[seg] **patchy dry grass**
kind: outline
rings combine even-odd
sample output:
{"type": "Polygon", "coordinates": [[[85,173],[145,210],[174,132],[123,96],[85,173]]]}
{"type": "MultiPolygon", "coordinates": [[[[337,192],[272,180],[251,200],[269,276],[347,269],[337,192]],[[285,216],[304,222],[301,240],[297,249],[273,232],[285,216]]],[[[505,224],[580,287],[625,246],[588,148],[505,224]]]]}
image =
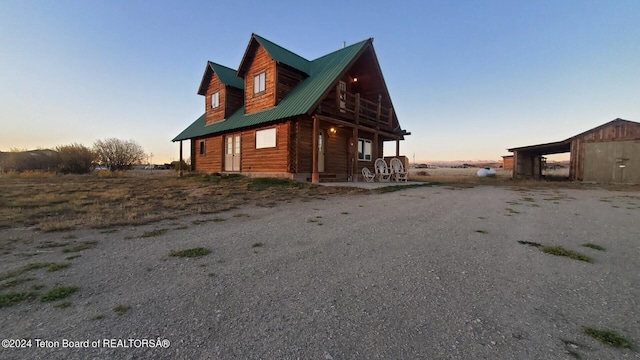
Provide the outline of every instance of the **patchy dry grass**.
{"type": "Polygon", "coordinates": [[[542,244],[535,242],[527,241],[523,241],[521,240],[517,242],[524,245],[533,246],[531,247],[536,247],[538,248],[543,246],[542,244]]]}
{"type": "Polygon", "coordinates": [[[7,307],[14,305],[22,301],[27,298],[30,294],[27,292],[12,292],[10,293],[0,294],[0,308],[7,307]]]}
{"type": "Polygon", "coordinates": [[[25,265],[24,266],[18,269],[1,274],[0,275],[0,280],[3,280],[18,276],[30,271],[33,270],[44,268],[50,266],[50,263],[33,263],[25,265]]]}
{"type": "Polygon", "coordinates": [[[132,306],[127,305],[123,305],[121,304],[114,307],[113,310],[116,314],[121,315],[125,314],[131,307],[132,306]]]}
{"type": "Polygon", "coordinates": [[[144,231],[142,235],[140,237],[144,238],[160,236],[164,234],[169,230],[164,228],[163,228],[161,229],[157,229],[146,231],[144,231]]]}
{"type": "Polygon", "coordinates": [[[614,347],[631,348],[631,343],[626,339],[616,332],[611,330],[605,329],[598,329],[591,327],[583,327],[583,333],[594,338],[607,345],[614,347]]]}
{"type": "Polygon", "coordinates": [[[71,306],[73,304],[70,302],[66,301],[54,305],[55,308],[63,309],[71,306]]]}
{"type": "Polygon", "coordinates": [[[62,250],[63,253],[79,252],[88,249],[95,247],[98,243],[97,241],[83,241],[81,243],[62,250]]]}
{"type": "Polygon", "coordinates": [[[71,264],[69,263],[52,263],[47,267],[47,271],[49,272],[53,272],[64,269],[68,268],[71,264]]]}
{"type": "Polygon", "coordinates": [[[59,300],[67,297],[76,292],[79,288],[77,286],[73,286],[63,287],[57,286],[52,289],[39,298],[41,302],[50,302],[59,300]]]}
{"type": "Polygon", "coordinates": [[[0,176],[0,193],[4,194],[0,206],[0,228],[23,226],[34,226],[43,231],[60,231],[86,227],[107,229],[123,225],[138,225],[193,214],[194,210],[203,213],[215,213],[232,209],[245,204],[259,204],[271,206],[281,201],[291,201],[295,199],[317,198],[335,194],[368,193],[367,189],[327,187],[295,182],[285,179],[273,179],[247,178],[236,175],[189,175],[179,179],[172,171],[165,174],[131,171],[114,177],[103,177],[95,175],[59,175],[42,177],[0,176]]]}
{"type": "Polygon", "coordinates": [[[68,246],[71,243],[69,242],[65,242],[47,241],[43,241],[37,246],[35,247],[44,249],[45,248],[52,248],[68,246]]]}
{"type": "Polygon", "coordinates": [[[586,247],[601,251],[606,251],[606,249],[602,246],[592,243],[585,243],[581,245],[584,247],[586,247]]]}
{"type": "Polygon", "coordinates": [[[10,288],[15,287],[23,283],[34,280],[36,279],[31,277],[27,277],[25,278],[20,278],[9,280],[0,285],[0,289],[5,288],[10,288]]]}
{"type": "Polygon", "coordinates": [[[545,246],[541,248],[542,252],[553,255],[557,256],[561,256],[568,257],[572,259],[583,261],[591,263],[594,261],[590,257],[565,248],[561,246],[545,246]]]}
{"type": "Polygon", "coordinates": [[[196,247],[198,248],[194,248],[182,250],[174,250],[170,251],[169,256],[178,257],[197,257],[204,256],[212,252],[210,249],[205,248],[201,247],[196,247]]]}

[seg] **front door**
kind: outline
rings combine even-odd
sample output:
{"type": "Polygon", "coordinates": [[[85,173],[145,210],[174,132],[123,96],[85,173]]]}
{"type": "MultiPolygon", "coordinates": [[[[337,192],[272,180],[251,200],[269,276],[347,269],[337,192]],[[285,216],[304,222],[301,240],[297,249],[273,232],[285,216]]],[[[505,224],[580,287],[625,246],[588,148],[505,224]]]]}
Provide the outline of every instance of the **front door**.
{"type": "Polygon", "coordinates": [[[325,156],[325,139],[326,139],[324,130],[320,130],[318,134],[318,157],[317,155],[318,161],[318,172],[324,172],[325,156]]]}
{"type": "Polygon", "coordinates": [[[240,151],[241,147],[240,135],[231,135],[226,137],[225,165],[225,171],[240,171],[240,151]]]}

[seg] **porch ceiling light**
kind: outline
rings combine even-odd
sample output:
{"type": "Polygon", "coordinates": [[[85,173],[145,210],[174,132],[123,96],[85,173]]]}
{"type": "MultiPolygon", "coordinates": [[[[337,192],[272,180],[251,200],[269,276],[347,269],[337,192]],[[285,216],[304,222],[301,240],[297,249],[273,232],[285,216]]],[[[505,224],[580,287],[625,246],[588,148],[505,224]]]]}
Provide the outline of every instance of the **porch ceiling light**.
{"type": "Polygon", "coordinates": [[[329,129],[329,133],[332,135],[335,135],[337,131],[338,130],[334,127],[330,127],[329,129]]]}

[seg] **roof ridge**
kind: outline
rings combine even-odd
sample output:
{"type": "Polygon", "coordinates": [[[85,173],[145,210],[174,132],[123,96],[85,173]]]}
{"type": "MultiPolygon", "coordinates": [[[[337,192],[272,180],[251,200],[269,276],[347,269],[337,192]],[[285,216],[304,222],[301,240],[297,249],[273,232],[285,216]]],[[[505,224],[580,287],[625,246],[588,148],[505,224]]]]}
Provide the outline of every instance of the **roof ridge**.
{"type": "Polygon", "coordinates": [[[319,57],[311,61],[312,63],[326,57],[334,54],[338,52],[343,51],[350,48],[361,44],[368,41],[373,40],[373,38],[367,38],[367,39],[357,42],[345,47],[338,49],[326,54],[319,57]]]}
{"type": "Polygon", "coordinates": [[[311,63],[312,62],[302,56],[275,43],[257,34],[253,33],[252,35],[274,60],[278,61],[304,72],[308,73],[311,63]],[[289,56],[291,56],[295,59],[292,62],[291,59],[285,59],[280,56],[282,54],[274,54],[273,50],[277,50],[285,52],[289,56]],[[269,47],[276,47],[271,49],[273,51],[270,51],[269,47]],[[305,67],[304,69],[300,67],[305,67]]]}
{"type": "Polygon", "coordinates": [[[216,73],[220,81],[224,84],[235,87],[240,89],[244,89],[244,79],[237,77],[237,70],[228,67],[208,60],[207,66],[215,73],[216,73]]]}
{"type": "Polygon", "coordinates": [[[237,72],[237,69],[234,69],[230,67],[208,60],[208,63],[225,68],[234,72],[237,72]]]}

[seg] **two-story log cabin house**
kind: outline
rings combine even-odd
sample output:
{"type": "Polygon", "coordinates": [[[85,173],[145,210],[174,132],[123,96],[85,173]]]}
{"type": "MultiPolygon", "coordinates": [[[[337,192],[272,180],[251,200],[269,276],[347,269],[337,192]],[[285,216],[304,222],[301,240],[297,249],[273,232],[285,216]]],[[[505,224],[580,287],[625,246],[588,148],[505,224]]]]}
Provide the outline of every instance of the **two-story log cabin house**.
{"type": "Polygon", "coordinates": [[[395,141],[397,157],[399,154],[399,141],[411,134],[400,128],[373,46],[373,39],[365,40],[310,61],[253,33],[237,71],[208,61],[198,92],[205,97],[205,113],[172,140],[179,141],[182,160],[182,141],[191,140],[191,170],[203,172],[235,172],[250,176],[284,177],[302,181],[358,181],[363,167],[371,169],[376,158],[383,156],[384,141],[395,141]]]}

